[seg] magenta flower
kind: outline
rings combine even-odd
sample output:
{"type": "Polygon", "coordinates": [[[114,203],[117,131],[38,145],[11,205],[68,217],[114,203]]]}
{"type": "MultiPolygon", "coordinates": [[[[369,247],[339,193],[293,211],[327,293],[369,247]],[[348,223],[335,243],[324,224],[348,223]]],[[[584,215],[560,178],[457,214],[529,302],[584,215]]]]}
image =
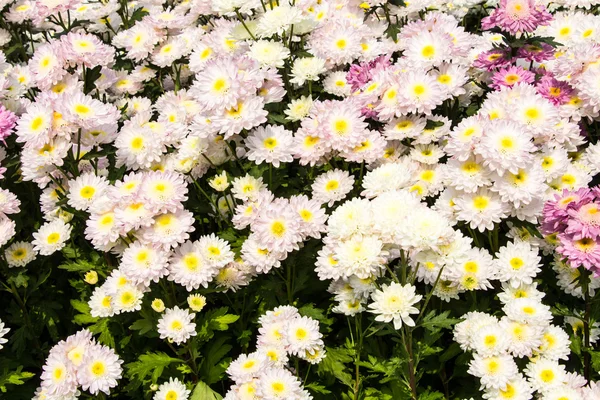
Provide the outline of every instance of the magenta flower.
{"type": "Polygon", "coordinates": [[[574,90],[567,82],[558,81],[551,75],[547,74],[541,78],[536,87],[539,94],[556,105],[561,105],[568,102],[574,90]]]}
{"type": "Polygon", "coordinates": [[[578,209],[566,209],[569,216],[565,233],[570,235],[576,240],[585,237],[589,237],[597,240],[600,235],[600,204],[595,202],[591,202],[580,206],[578,209]]]}
{"type": "Polygon", "coordinates": [[[504,87],[511,87],[519,83],[533,83],[535,79],[535,74],[521,67],[514,66],[510,66],[510,67],[502,69],[495,73],[492,77],[492,83],[489,85],[493,88],[498,90],[504,87]]]}
{"type": "Polygon", "coordinates": [[[487,30],[497,27],[504,31],[514,34],[526,32],[532,32],[539,26],[546,25],[552,20],[552,16],[543,5],[536,5],[534,0],[501,0],[499,7],[494,10],[489,16],[482,19],[482,29],[487,30]]]}
{"type": "Polygon", "coordinates": [[[569,221],[569,210],[573,209],[577,210],[583,205],[591,202],[595,199],[592,191],[588,188],[581,188],[576,191],[572,192],[566,189],[560,194],[555,195],[555,199],[545,203],[543,210],[543,217],[541,227],[542,233],[549,235],[556,232],[563,233],[567,226],[569,221]]]}
{"type": "Polygon", "coordinates": [[[560,243],[556,250],[560,254],[564,256],[572,267],[575,268],[582,266],[587,269],[593,271],[595,277],[599,276],[600,269],[600,242],[596,239],[585,237],[576,240],[569,235],[563,234],[558,236],[560,243]]]}
{"type": "Polygon", "coordinates": [[[473,64],[475,68],[485,69],[489,71],[493,70],[497,68],[507,67],[511,65],[512,61],[509,54],[506,50],[502,49],[493,49],[479,54],[477,58],[473,64]]]}
{"type": "Polygon", "coordinates": [[[554,48],[546,43],[540,43],[540,46],[536,45],[528,44],[518,49],[517,56],[520,58],[526,59],[528,61],[534,61],[540,63],[552,59],[554,52],[554,48]]]}
{"type": "Polygon", "coordinates": [[[5,139],[11,134],[14,127],[18,118],[12,111],[8,110],[2,105],[0,105],[0,140],[5,143],[5,139]]]}
{"type": "Polygon", "coordinates": [[[372,74],[374,69],[389,67],[391,65],[389,56],[381,56],[370,62],[363,62],[359,64],[352,64],[346,76],[347,81],[351,86],[352,90],[355,91],[363,87],[366,83],[370,81],[373,75],[372,74]]]}

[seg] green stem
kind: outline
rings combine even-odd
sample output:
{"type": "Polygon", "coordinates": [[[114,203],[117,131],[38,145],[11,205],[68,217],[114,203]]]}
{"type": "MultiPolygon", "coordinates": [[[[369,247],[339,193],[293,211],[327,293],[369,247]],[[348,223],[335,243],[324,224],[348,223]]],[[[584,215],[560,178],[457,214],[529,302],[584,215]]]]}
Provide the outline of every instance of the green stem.
{"type": "Polygon", "coordinates": [[[255,36],[252,33],[249,29],[239,11],[239,9],[236,9],[235,12],[238,19],[241,22],[245,29],[253,40],[256,40],[255,36]]]}

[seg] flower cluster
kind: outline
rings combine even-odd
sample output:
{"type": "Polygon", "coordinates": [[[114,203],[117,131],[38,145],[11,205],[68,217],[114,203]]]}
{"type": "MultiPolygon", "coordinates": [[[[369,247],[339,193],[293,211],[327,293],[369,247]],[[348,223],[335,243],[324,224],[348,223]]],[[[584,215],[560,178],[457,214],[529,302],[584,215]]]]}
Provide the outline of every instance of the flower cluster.
{"type": "Polygon", "coordinates": [[[594,399],[596,383],[591,383],[588,387],[586,379],[576,373],[567,372],[560,360],[568,360],[570,353],[570,342],[568,333],[560,327],[552,324],[552,315],[548,306],[544,305],[540,300],[546,295],[537,289],[537,284],[524,285],[515,288],[505,285],[498,296],[503,305],[504,316],[499,319],[495,316],[482,312],[471,312],[466,314],[463,321],[455,326],[454,337],[464,351],[471,351],[473,355],[468,372],[480,379],[484,399],[496,399],[507,398],[530,399],[536,391],[541,398],[594,399]],[[526,366],[520,371],[518,364],[526,366]],[[519,362],[526,357],[527,363],[519,362]]]}
{"type": "Polygon", "coordinates": [[[596,278],[600,275],[600,217],[600,189],[597,187],[592,189],[584,188],[574,191],[565,190],[551,201],[547,202],[544,207],[542,230],[544,234],[555,237],[557,241],[556,251],[567,261],[572,268],[582,266],[593,272],[596,278]]]}
{"type": "Polygon", "coordinates": [[[302,386],[302,382],[292,372],[288,366],[289,357],[294,356],[307,361],[312,364],[317,364],[326,356],[318,321],[306,316],[301,316],[296,308],[292,306],[281,306],[266,312],[259,320],[260,325],[256,351],[249,354],[243,354],[231,363],[226,372],[235,383],[223,399],[230,400],[241,399],[249,397],[256,399],[276,399],[307,400],[313,398],[302,386]]]}
{"type": "Polygon", "coordinates": [[[101,392],[109,394],[111,388],[117,387],[117,381],[122,377],[122,369],[121,365],[123,362],[111,348],[97,343],[89,330],[84,329],[71,336],[55,345],[50,351],[41,376],[41,385],[33,399],[37,400],[54,398],[69,399],[77,399],[80,394],[79,387],[93,395],[97,395],[101,392]]]}

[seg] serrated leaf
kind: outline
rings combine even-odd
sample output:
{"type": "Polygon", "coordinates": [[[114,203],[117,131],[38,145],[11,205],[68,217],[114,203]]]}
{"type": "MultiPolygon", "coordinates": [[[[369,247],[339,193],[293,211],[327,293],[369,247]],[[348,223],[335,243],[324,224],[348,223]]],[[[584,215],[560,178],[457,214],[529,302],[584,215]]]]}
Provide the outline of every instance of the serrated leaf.
{"type": "Polygon", "coordinates": [[[427,314],[419,324],[419,326],[424,328],[430,331],[435,331],[441,329],[448,329],[452,328],[456,324],[462,320],[454,318],[449,318],[450,311],[448,310],[440,314],[436,315],[436,311],[432,310],[427,314]]]}
{"type": "Polygon", "coordinates": [[[86,272],[97,268],[98,266],[92,263],[85,260],[79,260],[74,262],[67,262],[62,264],[58,266],[58,268],[72,272],[86,272]]]}
{"type": "Polygon", "coordinates": [[[322,362],[318,364],[318,371],[320,374],[325,373],[331,374],[348,387],[353,387],[354,383],[351,374],[346,371],[345,363],[350,363],[353,359],[348,354],[347,349],[333,348],[326,348],[327,356],[322,362]]]}
{"type": "Polygon", "coordinates": [[[137,387],[150,376],[151,376],[152,383],[155,383],[162,374],[165,368],[174,363],[183,363],[184,361],[178,358],[174,358],[162,352],[153,353],[149,352],[138,357],[138,361],[133,362],[125,365],[129,377],[136,381],[137,387]]]}
{"type": "Polygon", "coordinates": [[[205,382],[199,381],[191,395],[190,400],[222,400],[223,397],[218,393],[211,389],[205,382]]]}

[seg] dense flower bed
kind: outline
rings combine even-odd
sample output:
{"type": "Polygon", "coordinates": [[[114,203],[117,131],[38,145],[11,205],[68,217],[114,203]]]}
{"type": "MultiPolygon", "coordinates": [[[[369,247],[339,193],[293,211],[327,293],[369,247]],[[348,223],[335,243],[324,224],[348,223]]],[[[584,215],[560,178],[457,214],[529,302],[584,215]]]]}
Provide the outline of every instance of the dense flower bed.
{"type": "Polygon", "coordinates": [[[100,0],[2,0],[0,24],[0,398],[66,400],[77,398],[179,400],[434,399],[600,400],[600,352],[595,345],[600,334],[600,187],[595,187],[600,169],[600,21],[598,4],[583,0],[420,1],[340,0],[100,0]]]}

